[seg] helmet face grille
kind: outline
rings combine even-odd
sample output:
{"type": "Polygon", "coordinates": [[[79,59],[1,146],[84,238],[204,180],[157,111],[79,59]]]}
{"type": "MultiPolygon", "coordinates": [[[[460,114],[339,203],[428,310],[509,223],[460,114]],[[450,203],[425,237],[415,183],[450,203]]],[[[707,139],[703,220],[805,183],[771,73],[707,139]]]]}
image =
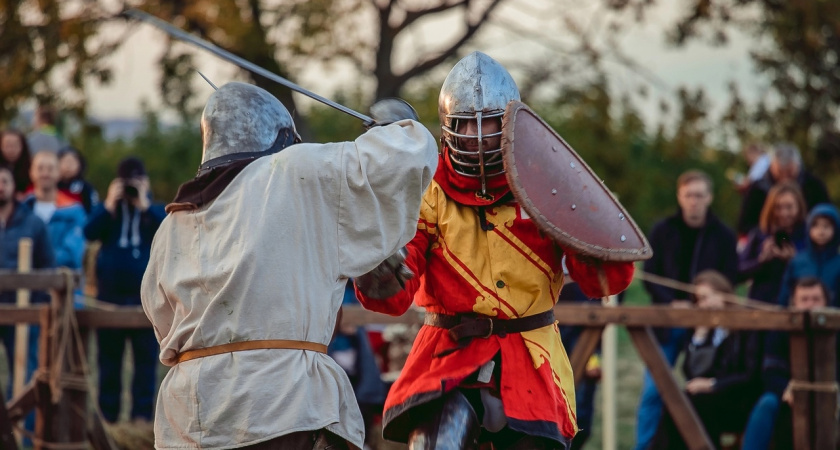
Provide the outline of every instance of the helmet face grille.
{"type": "MultiPolygon", "coordinates": [[[[461,175],[473,178],[485,178],[504,173],[504,169],[500,147],[488,148],[488,142],[501,137],[502,131],[484,134],[479,126],[477,134],[464,134],[457,131],[463,122],[471,120],[481,123],[481,112],[472,115],[460,114],[453,114],[447,115],[447,123],[452,125],[442,127],[443,138],[449,150],[449,156],[454,170],[461,175]],[[471,145],[471,141],[476,143],[471,145]]],[[[497,112],[483,116],[483,119],[493,118],[500,121],[503,113],[497,112]]]]}

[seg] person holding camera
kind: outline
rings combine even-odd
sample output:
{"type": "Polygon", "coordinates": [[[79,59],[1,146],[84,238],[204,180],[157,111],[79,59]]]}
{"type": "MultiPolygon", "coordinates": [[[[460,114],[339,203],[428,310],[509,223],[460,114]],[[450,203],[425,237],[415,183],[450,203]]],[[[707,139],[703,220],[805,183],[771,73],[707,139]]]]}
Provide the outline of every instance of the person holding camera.
{"type": "MultiPolygon", "coordinates": [[[[142,278],[149,260],[152,240],[166,213],[163,206],[151,202],[149,179],[142,162],[138,158],[128,157],[120,163],[117,171],[118,177],[111,182],[104,202],[94,207],[84,231],[86,239],[102,241],[96,264],[97,294],[99,300],[119,305],[141,306],[140,291],[142,278]]],[[[148,420],[152,418],[158,346],[153,329],[99,329],[98,333],[100,380],[99,404],[106,421],[115,422],[118,418],[120,407],[123,354],[127,339],[131,342],[134,358],[134,377],[132,383],[132,419],[140,418],[148,420]]]]}
{"type": "Polygon", "coordinates": [[[748,294],[749,298],[769,303],[776,303],[781,285],[781,281],[790,260],[799,252],[805,249],[807,238],[805,230],[806,202],[798,185],[793,182],[786,182],[777,185],[770,189],[760,216],[759,225],[747,234],[747,242],[739,256],[739,272],[742,281],[753,280],[748,294]]]}

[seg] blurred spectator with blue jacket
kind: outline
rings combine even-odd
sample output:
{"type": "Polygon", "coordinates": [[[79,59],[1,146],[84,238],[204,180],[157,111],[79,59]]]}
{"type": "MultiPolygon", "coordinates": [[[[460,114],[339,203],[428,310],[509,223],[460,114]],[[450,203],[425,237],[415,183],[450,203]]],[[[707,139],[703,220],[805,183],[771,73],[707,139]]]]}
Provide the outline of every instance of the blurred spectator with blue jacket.
{"type": "Polygon", "coordinates": [[[87,220],[87,216],[82,205],[58,189],[59,174],[58,163],[58,157],[53,152],[40,152],[33,157],[30,175],[33,185],[32,194],[23,201],[47,226],[55,256],[55,262],[57,267],[66,267],[76,270],[81,269],[85,243],[84,236],[82,230],[87,220]]]}
{"type": "MultiPolygon", "coordinates": [[[[54,267],[54,257],[46,225],[29,208],[15,200],[15,184],[13,174],[7,166],[0,165],[0,227],[2,231],[0,235],[0,268],[8,270],[18,270],[18,257],[19,239],[28,238],[32,240],[32,269],[42,269],[54,267]]],[[[15,326],[0,326],[0,340],[5,348],[9,368],[13,367],[13,353],[15,346],[15,326]]],[[[5,291],[0,293],[0,304],[16,304],[16,291],[5,291]]],[[[31,302],[40,303],[47,301],[49,297],[45,292],[32,292],[31,302]]],[[[30,354],[29,359],[36,360],[36,354],[30,354]]],[[[37,339],[30,339],[32,343],[37,339]]],[[[7,395],[11,394],[9,388],[7,395]]]]}
{"type": "MultiPolygon", "coordinates": [[[[151,201],[149,180],[142,162],[138,158],[128,157],[118,165],[117,178],[110,183],[105,201],[94,207],[84,231],[87,239],[101,241],[101,248],[97,257],[96,270],[98,297],[100,301],[127,306],[141,306],[140,289],[143,276],[150,257],[152,240],[165,215],[164,206],[151,201]]],[[[132,401],[131,418],[152,419],[158,349],[157,341],[152,328],[142,329],[98,329],[100,381],[99,404],[105,419],[113,423],[118,419],[122,387],[123,356],[127,340],[131,342],[134,359],[134,377],[132,383],[132,401]]]]}
{"type": "MultiPolygon", "coordinates": [[[[838,251],[840,247],[840,213],[836,207],[828,203],[824,203],[814,207],[808,216],[807,221],[808,238],[806,242],[806,248],[794,256],[785,270],[778,295],[778,305],[787,307],[794,286],[799,279],[811,276],[816,277],[821,280],[832,294],[836,295],[840,290],[840,255],[838,251]]],[[[828,306],[838,307],[837,298],[830,299],[828,306]]]]}
{"type": "MultiPolygon", "coordinates": [[[[30,172],[33,191],[22,203],[45,223],[54,255],[54,263],[56,267],[66,267],[77,271],[81,269],[85,245],[82,229],[86,221],[86,215],[82,205],[58,190],[58,158],[54,152],[45,151],[37,153],[33,157],[30,172]]],[[[37,356],[38,349],[37,340],[39,333],[38,327],[32,327],[30,331],[30,354],[28,366],[31,373],[37,366],[37,356]]]]}

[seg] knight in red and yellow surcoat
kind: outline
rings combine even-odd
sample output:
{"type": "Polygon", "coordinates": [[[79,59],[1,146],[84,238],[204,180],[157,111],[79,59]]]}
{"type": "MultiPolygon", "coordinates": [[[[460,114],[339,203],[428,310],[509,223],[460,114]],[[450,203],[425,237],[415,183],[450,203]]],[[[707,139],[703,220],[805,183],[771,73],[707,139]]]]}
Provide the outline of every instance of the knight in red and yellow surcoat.
{"type": "Polygon", "coordinates": [[[570,275],[590,298],[598,298],[624,291],[633,277],[633,263],[597,261],[568,252],[542,233],[511,195],[497,150],[501,128],[500,114],[507,102],[519,97],[508,71],[486,55],[476,52],[459,61],[445,81],[440,100],[443,144],[436,176],[424,195],[416,235],[406,247],[404,265],[415,275],[396,290],[381,289],[382,276],[357,279],[357,295],[365,308],[392,315],[403,315],[413,303],[426,310],[426,325],[422,326],[403,370],[390,391],[385,404],[384,435],[387,439],[410,443],[413,448],[473,448],[479,440],[490,440],[496,448],[568,448],[578,429],[575,416],[574,379],[569,361],[551,312],[564,282],[563,259],[570,275]],[[458,324],[483,330],[481,337],[469,333],[461,340],[453,332],[458,324]],[[475,93],[483,88],[483,105],[475,106],[475,93]],[[465,85],[468,93],[460,96],[465,85]]]}

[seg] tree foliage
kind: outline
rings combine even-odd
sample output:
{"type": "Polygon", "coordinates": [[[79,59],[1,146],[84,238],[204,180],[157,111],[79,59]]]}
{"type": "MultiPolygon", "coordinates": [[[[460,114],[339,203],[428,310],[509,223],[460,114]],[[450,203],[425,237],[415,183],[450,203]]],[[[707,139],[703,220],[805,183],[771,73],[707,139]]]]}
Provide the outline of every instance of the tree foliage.
{"type": "Polygon", "coordinates": [[[39,103],[55,103],[66,109],[84,110],[83,85],[87,78],[92,77],[101,82],[108,82],[112,73],[101,65],[101,59],[116,48],[117,42],[107,41],[97,35],[102,23],[103,13],[95,0],[62,1],[58,0],[0,0],[0,67],[2,71],[0,78],[0,123],[7,122],[16,114],[20,104],[34,97],[39,103]]]}
{"type": "MultiPolygon", "coordinates": [[[[136,6],[198,34],[217,45],[290,80],[296,80],[300,72],[315,62],[322,62],[331,67],[342,61],[349,62],[362,77],[374,81],[373,98],[399,96],[404,85],[410,80],[428,72],[456,54],[487,21],[491,13],[503,0],[474,1],[466,0],[438,0],[431,2],[412,2],[410,7],[397,0],[292,0],[288,1],[186,0],[144,0],[133,2],[136,6]],[[425,51],[418,49],[412,56],[409,68],[399,69],[394,65],[397,43],[412,30],[416,22],[453,12],[461,14],[464,29],[449,42],[425,51]]],[[[161,87],[165,102],[187,116],[195,113],[188,107],[192,92],[189,86],[193,70],[191,56],[169,45],[161,60],[164,75],[161,87]]],[[[258,76],[251,76],[255,84],[273,93],[292,111],[302,136],[313,137],[308,125],[289,89],[258,76]]]]}
{"type": "Polygon", "coordinates": [[[145,110],[143,118],[143,124],[138,134],[130,140],[109,141],[102,138],[102,129],[95,125],[87,124],[80,133],[73,137],[72,144],[81,150],[88,163],[86,176],[103,197],[110,183],[116,176],[116,170],[120,161],[129,156],[139,157],[145,164],[151,181],[152,195],[158,201],[167,202],[171,201],[180,185],[195,176],[201,159],[201,135],[197,123],[184,122],[175,126],[164,126],[156,112],[145,110]]]}
{"type": "MultiPolygon", "coordinates": [[[[823,134],[837,129],[840,107],[840,1],[721,0],[692,0],[686,3],[684,15],[671,29],[670,37],[678,46],[697,39],[703,39],[718,45],[726,45],[733,30],[748,32],[755,39],[751,56],[757,71],[768,79],[771,94],[752,109],[750,116],[752,123],[768,139],[793,141],[806,148],[811,148],[823,134]]],[[[646,7],[644,0],[614,1],[614,8],[646,7]]]]}

